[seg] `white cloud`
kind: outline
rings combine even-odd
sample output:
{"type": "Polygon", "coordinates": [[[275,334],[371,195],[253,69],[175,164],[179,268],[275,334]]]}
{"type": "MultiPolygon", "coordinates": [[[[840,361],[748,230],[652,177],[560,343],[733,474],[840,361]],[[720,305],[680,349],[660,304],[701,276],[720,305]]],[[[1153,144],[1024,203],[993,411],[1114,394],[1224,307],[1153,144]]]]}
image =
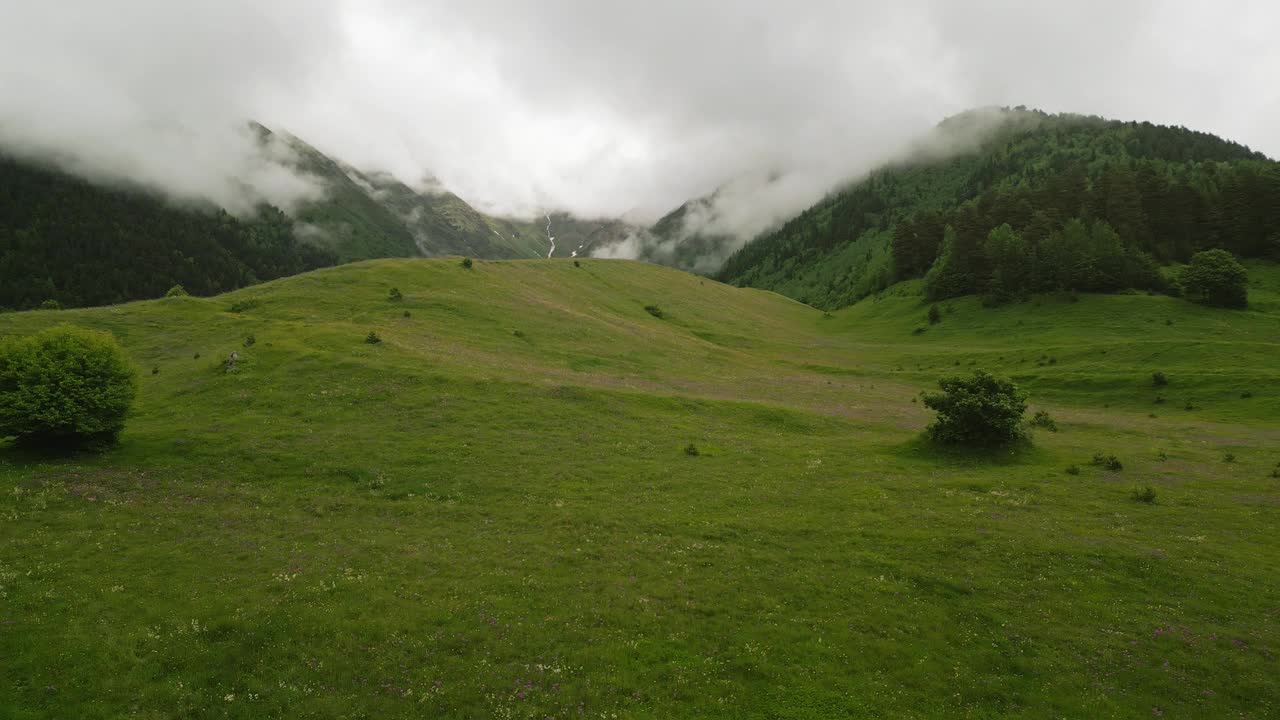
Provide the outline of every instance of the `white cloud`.
{"type": "Polygon", "coordinates": [[[552,0],[541,2],[366,0],[223,0],[217,3],[63,1],[59,3],[9,3],[0,13],[0,147],[49,156],[94,177],[127,178],[186,197],[204,197],[234,207],[259,196],[282,202],[316,192],[314,187],[257,159],[242,124],[249,117],[290,132],[361,168],[383,168],[412,183],[431,175],[482,209],[521,215],[556,207],[584,215],[620,215],[649,219],[727,182],[777,173],[786,181],[768,185],[779,196],[721,220],[747,229],[812,202],[835,182],[863,172],[943,117],[978,105],[1018,105],[1178,124],[1223,134],[1272,154],[1280,153],[1280,109],[1272,84],[1280,72],[1280,55],[1267,30],[1280,24],[1280,9],[1266,2],[1062,2],[905,0],[900,2],[726,0],[719,2],[552,0]]]}

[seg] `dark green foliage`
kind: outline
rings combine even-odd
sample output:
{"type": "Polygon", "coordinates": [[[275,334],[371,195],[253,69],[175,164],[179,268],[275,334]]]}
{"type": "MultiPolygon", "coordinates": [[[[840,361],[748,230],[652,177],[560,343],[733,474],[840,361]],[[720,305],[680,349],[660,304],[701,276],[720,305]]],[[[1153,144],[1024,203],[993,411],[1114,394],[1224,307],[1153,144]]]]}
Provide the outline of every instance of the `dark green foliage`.
{"type": "Polygon", "coordinates": [[[576,260],[574,260],[574,268],[581,267],[581,265],[580,261],[576,260]]]}
{"type": "Polygon", "coordinates": [[[1065,471],[1068,475],[1076,476],[1080,475],[1081,471],[1078,465],[1073,464],[1067,467],[1065,471]]]}
{"type": "Polygon", "coordinates": [[[251,333],[245,337],[243,342],[243,346],[247,348],[253,346],[256,342],[256,336],[251,333]]]}
{"type": "Polygon", "coordinates": [[[472,269],[473,265],[473,260],[469,257],[465,257],[460,261],[460,266],[465,269],[472,269]]]}
{"type": "Polygon", "coordinates": [[[1243,391],[1240,395],[1240,399],[1250,399],[1253,397],[1253,393],[1250,391],[1243,391]]]}
{"type": "Polygon", "coordinates": [[[366,337],[364,342],[368,344],[379,344],[383,341],[376,331],[370,331],[366,337]]]}
{"type": "Polygon", "coordinates": [[[927,330],[927,328],[923,326],[918,326],[913,329],[913,335],[920,335],[924,334],[927,330]]]}
{"type": "Polygon", "coordinates": [[[1155,387],[1163,387],[1169,384],[1168,378],[1163,371],[1157,371],[1152,373],[1152,382],[1155,387]]]}
{"type": "Polygon", "coordinates": [[[153,375],[157,375],[161,372],[159,366],[153,366],[151,373],[153,375]]]}
{"type": "Polygon", "coordinates": [[[927,320],[931,325],[940,323],[942,319],[942,315],[936,303],[930,305],[927,315],[927,320]]]}
{"type": "Polygon", "coordinates": [[[58,171],[29,165],[0,155],[0,306],[31,308],[50,298],[66,306],[99,305],[159,297],[178,284],[196,295],[210,295],[335,263],[333,254],[295,240],[292,220],[273,207],[263,205],[253,216],[240,219],[218,210],[176,206],[155,195],[136,190],[103,188],[58,171]]]}
{"type": "Polygon", "coordinates": [[[1099,453],[1095,453],[1090,462],[1091,465],[1098,466],[1110,471],[1119,471],[1123,469],[1123,464],[1114,454],[1106,455],[1099,453]]]}
{"type": "Polygon", "coordinates": [[[186,296],[189,294],[181,284],[177,284],[172,287],[165,293],[165,297],[179,297],[186,296]]]}
{"type": "Polygon", "coordinates": [[[403,317],[406,318],[410,318],[411,314],[409,310],[405,310],[404,312],[403,310],[403,317]]]}
{"type": "Polygon", "coordinates": [[[1228,452],[1224,454],[1222,459],[1224,463],[1234,463],[1236,460],[1236,456],[1232,453],[1228,452]]]}
{"type": "Polygon", "coordinates": [[[40,444],[80,444],[112,441],[123,427],[125,418],[136,393],[136,372],[114,337],[109,334],[67,326],[58,326],[21,340],[10,340],[0,346],[0,437],[13,436],[24,442],[40,444]]]}
{"type": "Polygon", "coordinates": [[[258,306],[258,301],[254,300],[244,300],[235,302],[228,308],[228,312],[237,313],[243,313],[258,306]]]}
{"type": "Polygon", "coordinates": [[[201,355],[198,351],[193,354],[193,359],[197,360],[200,359],[201,355]]]}
{"type": "Polygon", "coordinates": [[[663,312],[657,305],[644,305],[644,310],[652,316],[656,318],[661,319],[665,316],[663,312]]]}
{"type": "MultiPolygon", "coordinates": [[[[843,307],[900,279],[927,276],[926,291],[933,299],[980,293],[996,304],[1046,290],[1108,292],[1130,288],[1165,291],[1156,262],[1186,261],[1195,251],[1220,246],[1246,257],[1261,257],[1279,249],[1270,239],[1279,239],[1280,215],[1280,165],[1238,144],[1187,129],[1018,110],[1006,111],[1007,124],[987,134],[972,153],[887,167],[826,199],[780,227],[749,243],[726,261],[717,278],[732,284],[772,289],[822,308],[843,307]]],[[[945,121],[939,128],[944,135],[983,114],[975,111],[945,121]]]]}
{"type": "Polygon", "coordinates": [[[1230,252],[1220,249],[1212,249],[1195,254],[1182,272],[1180,278],[1183,293],[1188,298],[1207,305],[1240,308],[1247,306],[1247,271],[1230,252]]]}
{"type": "Polygon", "coordinates": [[[697,456],[701,454],[699,450],[694,443],[689,443],[684,449],[684,453],[689,456],[697,456]]]}
{"type": "Polygon", "coordinates": [[[57,300],[51,299],[46,299],[39,304],[38,309],[45,310],[57,310],[61,309],[61,305],[57,300]]]}
{"type": "Polygon", "coordinates": [[[1033,427],[1048,430],[1052,432],[1057,432],[1058,428],[1056,423],[1046,411],[1041,410],[1036,412],[1029,424],[1033,427]]]}
{"type": "Polygon", "coordinates": [[[1156,492],[1149,484],[1140,488],[1136,488],[1131,492],[1130,496],[1133,501],[1149,504],[1154,504],[1156,501],[1156,492]]]}
{"type": "Polygon", "coordinates": [[[1007,379],[996,377],[978,369],[969,377],[952,376],[938,381],[942,392],[926,394],[922,398],[925,406],[937,412],[938,417],[928,429],[929,436],[936,441],[951,444],[986,447],[1008,444],[1024,437],[1021,425],[1026,408],[1026,395],[1007,379]]]}
{"type": "Polygon", "coordinates": [[[395,302],[399,302],[403,300],[403,296],[401,292],[398,288],[394,287],[389,290],[388,296],[390,301],[395,302]]]}

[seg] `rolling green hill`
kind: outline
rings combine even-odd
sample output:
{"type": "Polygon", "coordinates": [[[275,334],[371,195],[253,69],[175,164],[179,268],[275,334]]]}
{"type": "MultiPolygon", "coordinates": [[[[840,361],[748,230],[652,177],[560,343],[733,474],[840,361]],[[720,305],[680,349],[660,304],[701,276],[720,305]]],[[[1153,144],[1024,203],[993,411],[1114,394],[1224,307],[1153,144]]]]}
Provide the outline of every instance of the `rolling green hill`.
{"type": "MultiPolygon", "coordinates": [[[[774,231],[753,240],[727,260],[716,277],[733,284],[771,289],[820,307],[844,307],[899,280],[923,276],[944,255],[945,228],[953,228],[954,282],[939,284],[938,296],[1006,292],[992,287],[993,256],[986,246],[990,231],[1006,222],[1018,235],[1021,258],[1047,257],[1066,223],[1075,218],[1109,224],[1123,252],[1142,261],[1184,261],[1195,251],[1220,246],[1244,257],[1280,256],[1280,164],[1233,142],[1188,129],[1019,110],[973,111],[946,120],[910,160],[887,167],[837,192],[774,231]]],[[[1072,266],[1093,264],[1098,258],[1071,258],[1072,266]]],[[[1043,288],[1060,280],[1045,278],[1031,284],[1043,288]]]]}
{"type": "Polygon", "coordinates": [[[118,446],[102,455],[41,456],[0,444],[0,715],[7,717],[744,717],[1266,717],[1278,713],[1280,482],[1273,475],[1280,445],[1280,269],[1254,261],[1249,310],[1212,310],[1160,294],[1049,296],[987,310],[973,296],[944,302],[941,323],[927,326],[917,279],[828,314],[767,291],[738,288],[655,265],[615,260],[479,261],[468,271],[454,259],[372,261],[310,272],[211,298],[172,298],[104,308],[0,314],[0,337],[67,323],[113,331],[143,370],[138,406],[118,446]],[[1060,430],[1035,432],[1033,448],[993,458],[940,452],[919,440],[929,415],[915,399],[943,374],[975,366],[1015,376],[1060,430]],[[1088,464],[1094,453],[1117,454],[1124,468],[1114,473],[1088,464]],[[1131,489],[1153,486],[1156,504],[1132,502],[1131,489]],[[222,362],[235,349],[242,359],[229,373],[222,362]],[[1169,386],[1153,388],[1151,372],[1165,372],[1169,386]]]}

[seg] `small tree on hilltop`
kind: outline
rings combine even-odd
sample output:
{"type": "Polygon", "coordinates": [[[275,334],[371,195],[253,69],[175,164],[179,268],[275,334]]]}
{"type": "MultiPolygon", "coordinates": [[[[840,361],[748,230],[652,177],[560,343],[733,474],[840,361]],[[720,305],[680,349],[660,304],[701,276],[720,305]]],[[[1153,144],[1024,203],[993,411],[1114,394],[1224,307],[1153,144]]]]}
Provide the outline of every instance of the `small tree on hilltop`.
{"type": "Polygon", "coordinates": [[[121,347],[110,334],[60,325],[24,339],[10,341],[0,346],[0,437],[14,435],[19,441],[40,444],[84,445],[112,441],[123,427],[126,415],[136,394],[136,372],[121,347]]]}
{"type": "Polygon", "coordinates": [[[976,370],[971,377],[948,377],[939,381],[941,392],[924,395],[923,401],[925,406],[937,412],[937,419],[928,429],[929,436],[939,442],[950,444],[988,447],[1008,444],[1023,439],[1024,433],[1022,424],[1028,396],[1009,380],[993,376],[983,370],[976,370]]]}
{"type": "Polygon", "coordinates": [[[1181,273],[1181,282],[1185,295],[1190,299],[1209,305],[1225,307],[1245,307],[1247,303],[1247,271],[1230,252],[1219,248],[1196,253],[1181,273]]]}

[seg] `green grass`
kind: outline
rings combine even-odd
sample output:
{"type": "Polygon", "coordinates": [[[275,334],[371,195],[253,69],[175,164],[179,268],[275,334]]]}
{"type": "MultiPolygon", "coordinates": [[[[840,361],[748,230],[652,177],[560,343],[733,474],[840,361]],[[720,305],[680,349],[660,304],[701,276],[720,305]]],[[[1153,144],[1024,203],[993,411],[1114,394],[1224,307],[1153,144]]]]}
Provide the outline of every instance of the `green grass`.
{"type": "Polygon", "coordinates": [[[44,456],[0,446],[0,716],[11,718],[516,717],[1269,717],[1279,712],[1280,482],[1269,475],[1280,459],[1280,272],[1255,264],[1254,309],[1221,312],[1154,295],[1051,298],[990,310],[969,299],[945,303],[942,322],[915,336],[928,308],[906,285],[829,316],[775,294],[738,289],[653,265],[616,260],[476,262],[470,271],[452,259],[375,261],[319,271],[208,299],[175,298],[104,308],[0,315],[0,334],[27,334],[61,321],[115,332],[142,369],[140,400],[118,447],[102,455],[44,456]],[[1060,430],[1035,433],[1034,447],[993,457],[933,449],[919,439],[930,416],[913,398],[941,375],[977,366],[1017,377],[1060,430]],[[1168,375],[1165,404],[1153,405],[1152,371],[1168,375]],[[1088,464],[1098,451],[1124,461],[1118,473],[1088,464]],[[1156,503],[1134,502],[1133,488],[1151,485],[1156,503]],[[232,374],[221,368],[232,349],[243,359],[232,374]]]}

